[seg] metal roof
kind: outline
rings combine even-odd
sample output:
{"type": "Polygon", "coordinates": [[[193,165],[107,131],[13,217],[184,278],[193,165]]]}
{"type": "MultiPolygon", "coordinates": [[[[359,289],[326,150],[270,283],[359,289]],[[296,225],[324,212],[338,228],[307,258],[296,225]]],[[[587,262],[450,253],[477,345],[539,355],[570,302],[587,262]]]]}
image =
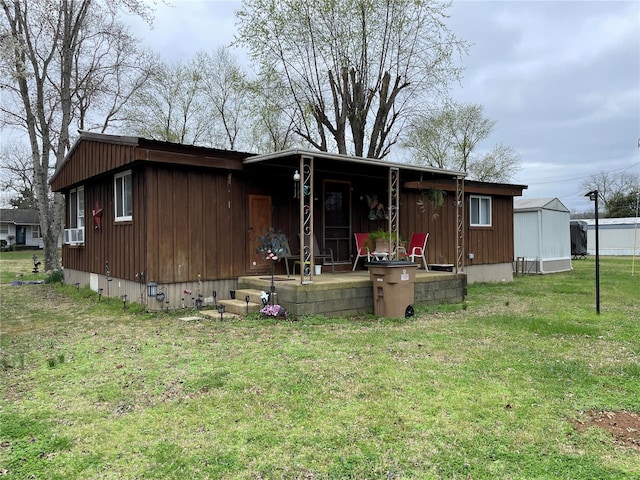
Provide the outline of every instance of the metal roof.
{"type": "MultiPolygon", "coordinates": [[[[599,226],[611,226],[615,225],[620,226],[628,225],[635,226],[636,224],[640,225],[640,217],[626,217],[622,218],[599,218],[598,220],[599,226]]],[[[583,219],[589,227],[595,226],[595,219],[583,219]]]]}
{"type": "Polygon", "coordinates": [[[242,164],[250,164],[261,163],[273,160],[279,160],[291,157],[309,157],[344,162],[389,168],[390,167],[396,167],[400,169],[456,177],[465,177],[466,173],[461,171],[449,170],[412,164],[387,161],[383,160],[317,151],[313,151],[301,149],[292,149],[288,150],[254,156],[244,159],[242,164]]]}
{"type": "Polygon", "coordinates": [[[514,211],[531,211],[543,209],[565,212],[569,212],[569,211],[556,196],[551,198],[528,198],[516,199],[514,202],[514,211]]]}

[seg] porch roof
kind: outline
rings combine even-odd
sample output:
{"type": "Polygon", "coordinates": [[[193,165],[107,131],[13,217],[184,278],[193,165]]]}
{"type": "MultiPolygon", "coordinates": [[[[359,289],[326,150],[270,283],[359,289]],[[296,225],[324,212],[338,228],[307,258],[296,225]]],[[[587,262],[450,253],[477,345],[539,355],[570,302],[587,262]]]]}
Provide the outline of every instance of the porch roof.
{"type": "Polygon", "coordinates": [[[333,153],[300,149],[291,149],[277,152],[252,156],[243,160],[243,165],[259,164],[277,167],[294,167],[298,165],[294,162],[302,157],[310,157],[321,160],[322,164],[316,164],[316,169],[332,168],[343,172],[350,167],[357,170],[364,166],[379,172],[385,171],[394,166],[405,173],[413,172],[417,178],[420,174],[433,178],[448,178],[453,179],[466,177],[465,172],[412,164],[395,162],[333,153]]]}

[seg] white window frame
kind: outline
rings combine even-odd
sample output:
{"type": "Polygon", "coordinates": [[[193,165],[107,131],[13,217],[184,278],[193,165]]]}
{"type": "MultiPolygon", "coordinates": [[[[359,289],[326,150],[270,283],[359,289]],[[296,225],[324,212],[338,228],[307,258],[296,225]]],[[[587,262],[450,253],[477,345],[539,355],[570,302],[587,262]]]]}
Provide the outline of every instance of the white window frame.
{"type": "Polygon", "coordinates": [[[80,186],[75,189],[70,190],[68,202],[69,202],[69,228],[64,230],[64,243],[71,245],[80,245],[84,244],[85,210],[84,191],[84,187],[80,186]]]}
{"type": "Polygon", "coordinates": [[[84,186],[79,187],[71,190],[69,195],[70,203],[70,221],[69,228],[84,228],[85,224],[84,194],[84,186]],[[75,194],[75,206],[76,207],[72,208],[71,201],[74,197],[75,194]],[[74,213],[75,211],[75,215],[71,215],[74,213]]]}
{"type": "Polygon", "coordinates": [[[469,202],[469,216],[470,226],[475,227],[492,227],[492,198],[489,196],[471,195],[469,202]],[[487,207],[483,208],[483,204],[487,205],[487,207]]]}
{"type": "Polygon", "coordinates": [[[8,235],[9,233],[9,225],[5,223],[1,223],[3,224],[0,224],[0,234],[3,235],[8,235]]]}
{"type": "Polygon", "coordinates": [[[132,200],[132,174],[131,170],[128,170],[114,175],[114,213],[116,222],[131,221],[133,209],[132,200]],[[129,191],[127,194],[127,181],[129,186],[129,191]]]}
{"type": "Polygon", "coordinates": [[[32,235],[32,239],[38,239],[42,237],[40,230],[40,225],[32,225],[32,230],[31,228],[32,235]]]}

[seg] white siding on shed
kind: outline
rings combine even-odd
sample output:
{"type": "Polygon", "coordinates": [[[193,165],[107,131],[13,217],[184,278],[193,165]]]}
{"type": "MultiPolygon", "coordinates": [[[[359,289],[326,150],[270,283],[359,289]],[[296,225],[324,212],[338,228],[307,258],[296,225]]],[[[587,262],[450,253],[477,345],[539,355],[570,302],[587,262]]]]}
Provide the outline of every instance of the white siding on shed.
{"type": "Polygon", "coordinates": [[[556,197],[551,199],[517,199],[514,204],[514,248],[516,259],[524,257],[526,264],[525,272],[546,273],[571,270],[570,212],[556,197]]]}

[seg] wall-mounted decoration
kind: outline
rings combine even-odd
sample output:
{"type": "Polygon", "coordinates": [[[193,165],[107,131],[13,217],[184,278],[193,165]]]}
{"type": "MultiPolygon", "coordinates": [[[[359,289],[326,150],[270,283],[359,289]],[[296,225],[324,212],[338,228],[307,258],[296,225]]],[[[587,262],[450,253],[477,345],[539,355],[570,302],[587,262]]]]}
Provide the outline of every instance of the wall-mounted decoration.
{"type": "Polygon", "coordinates": [[[100,206],[98,201],[96,201],[95,204],[93,211],[92,209],[93,221],[94,229],[101,231],[101,221],[103,213],[103,209],[100,206]]]}
{"type": "Polygon", "coordinates": [[[370,221],[371,220],[388,219],[388,216],[385,209],[383,204],[379,201],[377,195],[370,197],[367,194],[366,198],[370,209],[368,217],[370,221]]]}

